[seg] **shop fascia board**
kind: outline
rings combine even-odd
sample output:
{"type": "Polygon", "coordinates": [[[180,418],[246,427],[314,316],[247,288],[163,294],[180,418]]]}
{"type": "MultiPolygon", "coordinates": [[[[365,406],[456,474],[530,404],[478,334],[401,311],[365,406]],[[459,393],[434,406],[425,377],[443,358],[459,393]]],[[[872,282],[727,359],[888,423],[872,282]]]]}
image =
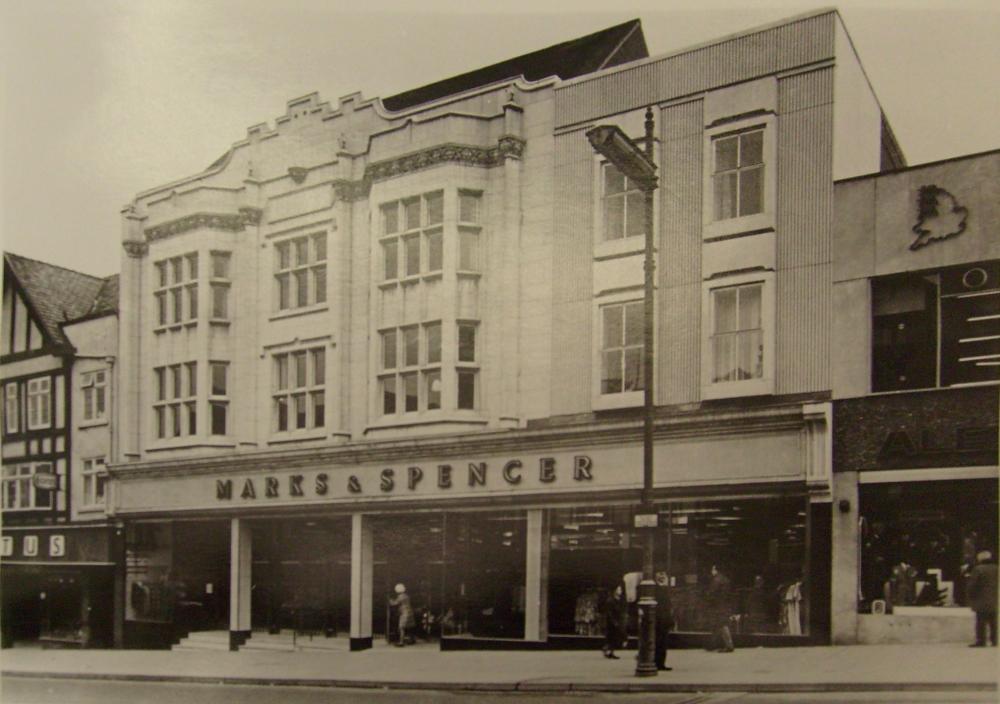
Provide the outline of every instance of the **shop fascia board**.
{"type": "MultiPolygon", "coordinates": [[[[278,462],[284,470],[303,468],[415,461],[442,457],[490,455],[628,445],[642,442],[642,418],[636,418],[625,422],[605,423],[532,431],[511,431],[486,435],[472,434],[441,439],[432,437],[403,441],[363,445],[356,444],[323,448],[284,449],[253,453],[110,465],[108,471],[113,479],[123,481],[134,477],[187,475],[211,472],[247,472],[272,470],[278,462]]],[[[654,421],[654,439],[660,442],[696,438],[708,440],[800,431],[806,422],[801,403],[792,406],[659,417],[654,421]]]]}

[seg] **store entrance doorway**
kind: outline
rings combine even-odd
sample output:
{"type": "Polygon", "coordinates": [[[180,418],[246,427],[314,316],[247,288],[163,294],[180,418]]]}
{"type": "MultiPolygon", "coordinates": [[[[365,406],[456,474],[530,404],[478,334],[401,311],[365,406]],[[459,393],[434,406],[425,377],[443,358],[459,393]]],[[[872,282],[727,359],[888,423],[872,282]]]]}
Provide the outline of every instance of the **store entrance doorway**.
{"type": "Polygon", "coordinates": [[[289,630],[298,634],[334,636],[348,633],[350,628],[350,557],[351,523],[349,518],[276,519],[257,521],[253,524],[251,615],[253,627],[275,633],[289,630]]]}

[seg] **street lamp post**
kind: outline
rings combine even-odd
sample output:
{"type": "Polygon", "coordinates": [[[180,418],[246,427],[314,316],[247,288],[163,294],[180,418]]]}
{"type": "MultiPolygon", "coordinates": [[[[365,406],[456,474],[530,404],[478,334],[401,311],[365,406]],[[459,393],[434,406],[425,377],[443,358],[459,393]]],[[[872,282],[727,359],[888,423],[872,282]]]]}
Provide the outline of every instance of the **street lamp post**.
{"type": "Polygon", "coordinates": [[[645,139],[644,150],[615,125],[600,125],[585,133],[593,148],[640,188],[644,192],[645,242],[644,267],[644,370],[643,481],[640,509],[636,516],[636,526],[645,532],[643,551],[643,571],[639,594],[640,627],[639,634],[639,654],[636,670],[636,676],[656,676],[657,668],[654,658],[656,623],[655,585],[653,577],[654,544],[657,515],[652,502],[653,482],[653,426],[654,404],[653,399],[654,321],[654,270],[653,197],[658,184],[653,149],[653,114],[651,108],[647,108],[645,116],[645,139]]]}

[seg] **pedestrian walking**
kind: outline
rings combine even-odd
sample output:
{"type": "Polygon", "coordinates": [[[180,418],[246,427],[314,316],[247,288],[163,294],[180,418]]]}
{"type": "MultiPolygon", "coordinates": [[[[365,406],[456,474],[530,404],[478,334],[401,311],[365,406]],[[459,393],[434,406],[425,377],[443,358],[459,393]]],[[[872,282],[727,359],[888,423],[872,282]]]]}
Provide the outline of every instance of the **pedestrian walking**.
{"type": "Polygon", "coordinates": [[[664,570],[656,571],[655,577],[656,585],[655,589],[656,609],[655,636],[655,661],[658,671],[669,671],[673,669],[666,665],[668,635],[674,624],[673,613],[668,576],[664,570]]]}
{"type": "Polygon", "coordinates": [[[399,635],[398,641],[395,645],[401,647],[408,643],[413,642],[409,635],[409,630],[415,626],[415,622],[414,615],[409,595],[406,592],[405,584],[400,583],[395,585],[395,592],[396,596],[389,599],[389,604],[397,609],[397,619],[399,635]]]}
{"type": "Polygon", "coordinates": [[[709,650],[714,650],[720,652],[732,652],[734,647],[729,626],[729,621],[732,611],[730,600],[730,582],[728,578],[716,565],[712,565],[710,581],[706,597],[707,604],[713,629],[712,640],[709,650]]]}
{"type": "Polygon", "coordinates": [[[966,595],[968,603],[975,613],[975,633],[976,641],[969,647],[984,647],[987,643],[987,629],[989,633],[989,641],[992,646],[997,646],[997,631],[998,569],[989,551],[980,551],[977,556],[977,563],[969,575],[966,585],[966,595]]]}
{"type": "Polygon", "coordinates": [[[605,601],[603,611],[605,631],[605,642],[602,648],[605,657],[612,659],[618,659],[614,652],[615,649],[623,647],[627,637],[628,608],[623,585],[618,584],[605,601]]]}

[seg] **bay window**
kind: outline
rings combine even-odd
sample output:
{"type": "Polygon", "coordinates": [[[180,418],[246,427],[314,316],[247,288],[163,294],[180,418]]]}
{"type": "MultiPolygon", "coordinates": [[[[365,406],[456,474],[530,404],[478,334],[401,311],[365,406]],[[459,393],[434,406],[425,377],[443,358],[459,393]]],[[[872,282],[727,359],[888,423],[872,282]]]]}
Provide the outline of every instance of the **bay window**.
{"type": "Polygon", "coordinates": [[[210,319],[217,321],[224,321],[229,319],[230,266],[230,260],[231,256],[229,252],[212,251],[211,256],[211,267],[210,274],[211,310],[210,319]]]}
{"type": "Polygon", "coordinates": [[[197,435],[197,365],[195,361],[182,364],[173,364],[154,368],[154,379],[155,393],[153,407],[156,439],[162,439],[197,435]]]}
{"type": "Polygon", "coordinates": [[[194,252],[155,262],[155,285],[154,294],[157,310],[157,327],[164,327],[170,325],[179,325],[187,321],[198,320],[198,280],[199,264],[198,253],[194,252]]]}
{"type": "Polygon", "coordinates": [[[381,221],[382,280],[388,281],[441,271],[443,263],[442,232],[443,218],[443,191],[434,191],[418,196],[383,203],[379,210],[381,221]]]}
{"type": "Polygon", "coordinates": [[[420,325],[412,325],[380,331],[381,349],[381,371],[379,377],[379,390],[382,414],[387,415],[441,409],[441,324],[438,320],[420,325]]]}
{"type": "Polygon", "coordinates": [[[273,387],[272,398],[274,431],[281,432],[319,428],[325,427],[325,373],[326,369],[325,348],[318,347],[273,355],[273,387]]]}
{"type": "Polygon", "coordinates": [[[228,431],[228,409],[229,405],[228,390],[228,372],[229,366],[228,362],[212,361],[210,365],[209,409],[210,431],[211,435],[226,435],[228,431]]]}

